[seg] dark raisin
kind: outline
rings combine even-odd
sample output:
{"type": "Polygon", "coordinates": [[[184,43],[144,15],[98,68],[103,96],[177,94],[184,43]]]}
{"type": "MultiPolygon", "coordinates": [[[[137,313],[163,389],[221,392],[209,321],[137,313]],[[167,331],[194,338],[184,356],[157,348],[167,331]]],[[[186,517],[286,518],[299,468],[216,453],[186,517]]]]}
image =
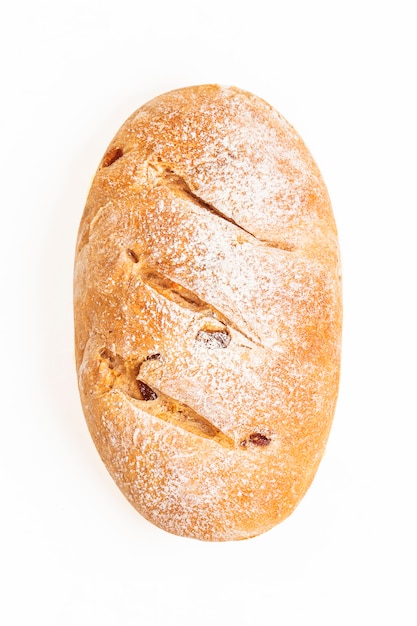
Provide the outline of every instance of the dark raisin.
{"type": "Polygon", "coordinates": [[[138,263],[139,259],[136,253],[131,249],[127,249],[126,251],[128,255],[132,260],[134,263],[138,263]]]}
{"type": "Polygon", "coordinates": [[[147,385],[142,381],[138,380],[137,381],[137,385],[141,394],[143,400],[145,401],[149,401],[156,400],[157,398],[157,394],[147,385]]]}
{"type": "Polygon", "coordinates": [[[260,433],[253,433],[249,436],[249,440],[253,445],[260,446],[267,446],[271,441],[271,439],[260,433]]]}
{"type": "Polygon", "coordinates": [[[154,354],[148,355],[145,360],[156,360],[160,359],[160,353],[156,353],[154,354]]]}
{"type": "Polygon", "coordinates": [[[114,148],[110,148],[103,158],[102,162],[102,166],[103,168],[108,167],[114,163],[116,161],[123,156],[123,151],[122,149],[117,147],[112,147],[114,148]]]}
{"type": "Polygon", "coordinates": [[[229,344],[231,340],[230,334],[226,331],[206,330],[200,330],[197,334],[195,339],[196,343],[200,343],[204,345],[205,348],[210,349],[226,348],[229,344]]]}

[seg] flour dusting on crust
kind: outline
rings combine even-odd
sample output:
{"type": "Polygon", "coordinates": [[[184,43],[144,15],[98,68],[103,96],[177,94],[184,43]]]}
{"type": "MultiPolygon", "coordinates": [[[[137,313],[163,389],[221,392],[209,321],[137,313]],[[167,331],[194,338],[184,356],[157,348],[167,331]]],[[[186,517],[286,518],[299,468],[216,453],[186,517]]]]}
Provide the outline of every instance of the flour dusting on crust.
{"type": "Polygon", "coordinates": [[[128,119],[111,143],[94,180],[80,226],[74,285],[76,346],[80,391],[89,428],[104,462],[123,493],[146,518],[171,533],[215,541],[248,538],[267,530],[290,515],[312,481],[325,447],[336,403],[340,358],[341,302],[337,235],[328,194],[318,168],[299,136],[286,120],[262,100],[237,88],[209,85],[173,91],[146,104],[128,119]]]}

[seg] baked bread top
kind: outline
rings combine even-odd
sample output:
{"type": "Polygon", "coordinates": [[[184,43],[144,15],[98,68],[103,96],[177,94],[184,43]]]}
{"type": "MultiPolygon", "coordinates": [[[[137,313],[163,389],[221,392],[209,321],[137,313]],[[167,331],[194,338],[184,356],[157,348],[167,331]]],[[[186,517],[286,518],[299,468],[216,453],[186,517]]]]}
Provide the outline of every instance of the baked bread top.
{"type": "Polygon", "coordinates": [[[204,85],[171,91],[144,105],[127,120],[109,146],[94,179],[80,225],[75,266],[74,295],[76,357],[82,403],[92,437],[110,473],[131,503],[149,520],[172,533],[208,540],[242,539],[265,531],[288,516],[302,497],[313,478],[325,448],[337,398],[341,331],[341,293],[337,234],[327,190],[313,158],[291,125],[266,102],[238,88],[204,85]]]}

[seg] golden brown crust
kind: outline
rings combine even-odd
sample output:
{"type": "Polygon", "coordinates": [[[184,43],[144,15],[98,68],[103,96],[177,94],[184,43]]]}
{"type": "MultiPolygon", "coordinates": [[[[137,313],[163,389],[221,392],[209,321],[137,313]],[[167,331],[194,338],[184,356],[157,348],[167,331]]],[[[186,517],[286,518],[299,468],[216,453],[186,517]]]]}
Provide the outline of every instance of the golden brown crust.
{"type": "Polygon", "coordinates": [[[161,96],[144,105],[126,121],[107,150],[92,185],[79,230],[74,285],[76,356],[80,391],[86,419],[99,453],[122,492],[145,517],[169,532],[205,540],[243,539],[264,532],[288,516],[307,490],[323,454],[333,416],[338,389],[341,325],[341,301],[337,235],[327,189],[309,152],[292,127],[264,101],[240,89],[207,85],[177,90],[161,96]]]}

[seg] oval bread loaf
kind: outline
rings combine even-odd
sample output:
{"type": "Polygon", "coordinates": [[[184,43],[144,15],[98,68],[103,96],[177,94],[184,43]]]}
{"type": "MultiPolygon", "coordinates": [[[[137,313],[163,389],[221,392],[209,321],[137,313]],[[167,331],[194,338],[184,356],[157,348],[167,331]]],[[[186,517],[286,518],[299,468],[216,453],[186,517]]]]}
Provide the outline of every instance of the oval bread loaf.
{"type": "Polygon", "coordinates": [[[94,178],[81,222],[76,253],[74,291],[76,360],[82,405],[93,440],[110,474],[131,504],[151,522],[171,533],[211,541],[237,540],[256,536],[285,519],[300,501],[312,481],[324,451],[334,412],[338,388],[341,334],[341,293],[337,234],[327,190],[314,160],[293,127],[266,102],[238,88],[203,85],[171,91],[144,105],[128,119],[113,139],[94,178]]]}

